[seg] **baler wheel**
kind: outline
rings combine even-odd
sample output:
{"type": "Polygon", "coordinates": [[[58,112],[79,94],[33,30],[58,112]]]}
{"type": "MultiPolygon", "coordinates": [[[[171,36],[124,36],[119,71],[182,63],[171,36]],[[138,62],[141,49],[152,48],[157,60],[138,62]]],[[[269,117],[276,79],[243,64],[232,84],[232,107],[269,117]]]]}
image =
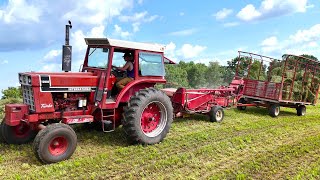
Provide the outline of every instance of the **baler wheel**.
{"type": "Polygon", "coordinates": [[[77,138],[76,134],[72,128],[68,125],[60,123],[55,123],[48,126],[40,131],[36,137],[34,141],[33,146],[34,152],[37,158],[42,162],[46,164],[59,162],[70,158],[74,152],[76,148],[77,144],[77,138]]]}
{"type": "Polygon", "coordinates": [[[301,105],[296,108],[297,112],[297,116],[304,116],[306,113],[306,106],[305,105],[301,105]]]}
{"type": "Polygon", "coordinates": [[[37,134],[37,131],[32,129],[32,127],[28,124],[22,121],[21,122],[19,125],[15,126],[10,126],[6,124],[4,119],[1,123],[0,128],[0,134],[1,138],[0,139],[9,144],[24,144],[30,142],[34,139],[37,134]]]}
{"type": "Polygon", "coordinates": [[[222,122],[222,121],[224,117],[224,112],[222,107],[218,106],[213,106],[210,111],[209,113],[210,121],[213,122],[222,122]]]}
{"type": "MultiPolygon", "coordinates": [[[[243,110],[241,111],[246,110],[247,107],[245,106],[237,106],[238,111],[239,110],[243,110]]],[[[247,102],[242,98],[239,100],[239,103],[244,104],[247,102]]]]}
{"type": "Polygon", "coordinates": [[[269,108],[269,115],[272,117],[277,117],[280,113],[280,106],[276,104],[272,104],[269,108]]]}
{"type": "Polygon", "coordinates": [[[171,124],[173,120],[173,108],[169,97],[162,92],[152,88],[142,90],[138,91],[135,95],[131,97],[126,108],[124,108],[124,115],[123,126],[125,131],[129,137],[130,140],[136,143],[145,144],[155,144],[161,142],[165,137],[169,131],[171,124]]]}

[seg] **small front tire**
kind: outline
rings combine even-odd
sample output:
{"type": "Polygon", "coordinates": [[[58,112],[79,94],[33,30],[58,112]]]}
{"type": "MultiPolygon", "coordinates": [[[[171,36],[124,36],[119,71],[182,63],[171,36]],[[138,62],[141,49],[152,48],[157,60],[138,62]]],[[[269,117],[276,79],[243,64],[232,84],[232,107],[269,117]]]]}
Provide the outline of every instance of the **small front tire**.
{"type": "Polygon", "coordinates": [[[224,111],[222,107],[218,106],[213,106],[215,107],[212,107],[209,113],[210,121],[213,122],[222,122],[222,121],[224,117],[224,111]]]}
{"type": "Polygon", "coordinates": [[[59,162],[70,158],[74,152],[76,148],[77,144],[77,138],[76,134],[72,128],[69,125],[57,123],[53,124],[47,126],[46,128],[41,130],[36,137],[33,144],[34,153],[39,160],[44,163],[47,164],[59,162]]]}

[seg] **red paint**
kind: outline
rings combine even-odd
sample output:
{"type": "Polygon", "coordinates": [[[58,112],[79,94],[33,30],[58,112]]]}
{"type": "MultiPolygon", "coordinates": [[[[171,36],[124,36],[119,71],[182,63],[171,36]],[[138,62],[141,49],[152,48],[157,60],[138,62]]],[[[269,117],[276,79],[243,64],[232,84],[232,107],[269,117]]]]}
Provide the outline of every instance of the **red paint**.
{"type": "Polygon", "coordinates": [[[160,121],[161,115],[160,110],[156,103],[151,103],[145,108],[141,116],[141,127],[144,133],[149,133],[155,130],[157,127],[160,121]]]}
{"type": "Polygon", "coordinates": [[[65,153],[68,147],[68,142],[66,138],[62,136],[58,137],[53,138],[51,141],[50,141],[48,149],[51,155],[55,156],[59,156],[65,153]]]}

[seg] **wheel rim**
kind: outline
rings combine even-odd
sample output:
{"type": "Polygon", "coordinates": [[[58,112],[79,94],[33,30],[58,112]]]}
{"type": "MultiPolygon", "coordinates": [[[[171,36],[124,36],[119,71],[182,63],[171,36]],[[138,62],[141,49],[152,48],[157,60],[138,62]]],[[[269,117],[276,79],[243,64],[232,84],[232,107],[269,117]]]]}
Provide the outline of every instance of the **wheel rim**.
{"type": "Polygon", "coordinates": [[[275,108],[275,115],[278,116],[280,112],[280,107],[279,106],[275,108]]]}
{"type": "Polygon", "coordinates": [[[31,128],[28,124],[24,123],[26,122],[21,122],[19,125],[15,126],[12,127],[13,132],[16,137],[21,138],[27,137],[30,134],[31,128]]]}
{"type": "Polygon", "coordinates": [[[55,138],[51,140],[48,148],[50,153],[54,156],[58,156],[61,155],[66,152],[68,146],[68,142],[66,138],[64,137],[55,137],[55,138]]]}
{"type": "Polygon", "coordinates": [[[216,119],[216,121],[220,121],[223,117],[223,115],[222,110],[218,110],[215,115],[216,119]]]}
{"type": "Polygon", "coordinates": [[[165,127],[167,120],[167,111],[165,107],[162,103],[158,101],[154,101],[154,102],[149,103],[144,109],[141,116],[141,129],[144,134],[149,137],[155,137],[159,135],[163,130],[165,127]]]}

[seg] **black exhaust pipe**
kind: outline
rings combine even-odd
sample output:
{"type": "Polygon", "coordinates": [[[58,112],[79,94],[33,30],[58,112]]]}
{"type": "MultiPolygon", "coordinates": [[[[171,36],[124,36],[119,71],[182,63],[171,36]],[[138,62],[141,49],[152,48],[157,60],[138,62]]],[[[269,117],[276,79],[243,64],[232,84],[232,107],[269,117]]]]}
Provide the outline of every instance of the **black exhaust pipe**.
{"type": "Polygon", "coordinates": [[[69,45],[69,31],[72,27],[71,21],[69,19],[68,23],[70,24],[66,25],[65,34],[65,45],[63,45],[62,50],[62,71],[69,72],[67,71],[71,71],[72,52],[72,46],[69,45]]]}

